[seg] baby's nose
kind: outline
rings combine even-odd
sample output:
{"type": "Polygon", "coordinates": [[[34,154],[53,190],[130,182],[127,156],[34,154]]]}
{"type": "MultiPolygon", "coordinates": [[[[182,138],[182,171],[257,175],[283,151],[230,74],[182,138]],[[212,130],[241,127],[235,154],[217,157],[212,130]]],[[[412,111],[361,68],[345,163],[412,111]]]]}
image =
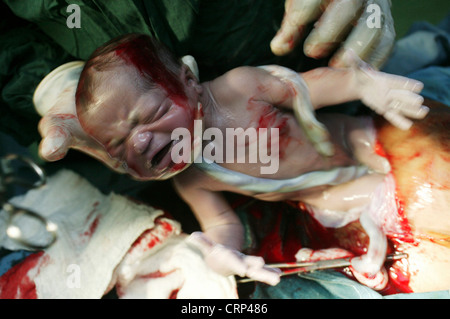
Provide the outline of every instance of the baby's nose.
{"type": "Polygon", "coordinates": [[[134,151],[139,154],[142,154],[147,150],[151,140],[153,136],[151,132],[136,132],[138,133],[134,134],[132,139],[133,147],[134,151]]]}

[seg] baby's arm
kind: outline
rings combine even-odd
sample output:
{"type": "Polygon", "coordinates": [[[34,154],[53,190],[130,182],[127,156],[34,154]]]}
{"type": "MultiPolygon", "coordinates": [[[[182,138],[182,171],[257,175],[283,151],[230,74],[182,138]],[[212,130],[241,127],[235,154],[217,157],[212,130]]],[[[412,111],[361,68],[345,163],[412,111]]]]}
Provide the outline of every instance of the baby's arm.
{"type": "Polygon", "coordinates": [[[195,215],[204,233],[211,240],[236,250],[241,250],[243,245],[244,231],[240,220],[221,193],[203,189],[192,183],[187,184],[183,184],[178,177],[174,181],[175,188],[184,201],[188,204],[195,215]]]}
{"type": "Polygon", "coordinates": [[[421,82],[408,78],[376,71],[367,64],[354,55],[352,51],[347,51],[344,55],[349,67],[344,69],[322,68],[315,69],[302,74],[303,77],[308,86],[311,100],[315,109],[330,105],[334,105],[356,100],[361,100],[364,104],[383,116],[396,127],[405,130],[410,128],[412,121],[407,118],[420,119],[425,117],[429,110],[427,107],[422,106],[424,99],[419,94],[424,86],[421,82]]]}
{"type": "Polygon", "coordinates": [[[204,232],[195,232],[188,238],[188,242],[199,249],[203,255],[206,263],[215,271],[225,276],[236,275],[243,277],[248,277],[272,285],[276,285],[280,280],[278,270],[265,267],[265,263],[262,257],[248,256],[241,253],[244,237],[244,230],[240,220],[223,196],[221,192],[216,192],[196,186],[200,183],[192,183],[192,178],[183,179],[183,174],[174,179],[174,185],[179,194],[191,208],[200,224],[201,228],[204,232]]]}
{"type": "MultiPolygon", "coordinates": [[[[407,118],[423,119],[430,110],[422,105],[424,99],[419,94],[424,86],[420,81],[376,71],[357,57],[352,51],[346,51],[344,55],[349,68],[339,69],[326,67],[313,70],[300,74],[306,84],[311,104],[315,110],[325,106],[329,106],[357,100],[361,100],[364,104],[383,116],[396,127],[405,130],[412,126],[412,121],[407,118]]],[[[297,81],[293,76],[283,71],[281,67],[269,66],[265,67],[271,74],[261,73],[255,77],[259,87],[265,88],[265,90],[260,90],[258,95],[254,98],[280,106],[294,109],[294,102],[296,94],[303,94],[294,89],[292,81],[297,81]]]]}

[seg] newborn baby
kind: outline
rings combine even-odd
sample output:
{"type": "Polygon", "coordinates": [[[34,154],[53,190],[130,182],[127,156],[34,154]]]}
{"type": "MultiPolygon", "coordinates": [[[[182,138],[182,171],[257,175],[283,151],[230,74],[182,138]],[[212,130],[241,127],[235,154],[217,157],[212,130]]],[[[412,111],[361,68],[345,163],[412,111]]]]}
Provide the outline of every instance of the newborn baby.
{"type": "MultiPolygon", "coordinates": [[[[270,201],[291,200],[304,202],[313,212],[314,216],[328,227],[339,227],[362,217],[364,227],[377,239],[364,256],[354,259],[352,264],[355,270],[372,276],[379,271],[384,260],[386,250],[382,235],[373,220],[377,206],[372,203],[373,194],[383,194],[386,173],[390,170],[388,161],[374,152],[375,134],[370,120],[335,114],[322,114],[318,118],[330,133],[331,151],[324,155],[308,137],[308,129],[299,124],[299,119],[294,114],[294,102],[297,94],[304,93],[294,89],[290,83],[262,68],[246,67],[237,68],[209,82],[199,83],[195,75],[159,43],[147,36],[134,34],[113,40],[96,50],[86,64],[80,77],[76,95],[77,116],[84,130],[104,147],[105,151],[132,176],[141,180],[165,179],[172,177],[176,190],[189,205],[198,219],[203,231],[192,235],[191,242],[199,247],[211,267],[224,275],[237,274],[272,284],[279,282],[279,272],[264,266],[264,260],[239,253],[243,240],[243,227],[221,192],[229,191],[270,201]],[[252,128],[266,134],[249,135],[247,139],[235,144],[235,135],[226,135],[227,129],[234,129],[243,134],[252,128]],[[253,161],[245,160],[256,150],[277,161],[275,168],[267,175],[267,160],[260,154],[253,161]],[[181,128],[190,133],[180,138],[172,134],[181,128]],[[216,135],[205,138],[207,129],[215,129],[216,135]],[[219,162],[214,160],[219,153],[228,160],[219,162]],[[199,125],[205,134],[199,134],[199,125]],[[222,140],[216,132],[222,132],[222,140]]],[[[354,67],[346,69],[320,68],[301,74],[306,84],[309,100],[315,109],[354,100],[361,100],[396,125],[406,129],[412,124],[405,116],[422,119],[428,111],[419,95],[423,84],[413,80],[374,71],[360,61],[356,61],[354,67]]]]}

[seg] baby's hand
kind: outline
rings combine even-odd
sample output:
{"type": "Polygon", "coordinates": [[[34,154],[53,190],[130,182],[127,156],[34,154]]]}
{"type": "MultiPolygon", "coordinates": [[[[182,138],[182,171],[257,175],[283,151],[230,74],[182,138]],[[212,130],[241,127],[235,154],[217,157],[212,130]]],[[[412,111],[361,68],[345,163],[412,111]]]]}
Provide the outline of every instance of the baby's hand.
{"type": "Polygon", "coordinates": [[[216,272],[224,276],[237,275],[241,277],[247,277],[274,286],[280,282],[280,270],[266,267],[263,258],[254,256],[245,255],[236,250],[227,247],[213,242],[202,232],[194,232],[187,239],[188,243],[194,246],[200,250],[204,257],[205,262],[216,272]]]}
{"type": "Polygon", "coordinates": [[[423,88],[423,84],[419,81],[403,77],[376,71],[367,64],[358,58],[351,50],[347,50],[345,54],[345,60],[347,65],[355,70],[356,81],[356,85],[360,93],[360,98],[363,103],[379,114],[384,116],[390,123],[400,129],[405,130],[409,129],[413,123],[409,118],[416,119],[422,119],[428,114],[429,108],[422,105],[424,98],[419,95],[423,88]]]}
{"type": "Polygon", "coordinates": [[[125,173],[120,163],[109,156],[101,145],[99,144],[84,131],[81,126],[75,112],[71,112],[70,108],[60,108],[60,106],[55,106],[48,111],[42,118],[39,123],[39,131],[42,137],[42,140],[39,146],[39,154],[45,161],[56,161],[65,157],[69,149],[76,149],[85,153],[99,160],[118,172],[125,173]]]}

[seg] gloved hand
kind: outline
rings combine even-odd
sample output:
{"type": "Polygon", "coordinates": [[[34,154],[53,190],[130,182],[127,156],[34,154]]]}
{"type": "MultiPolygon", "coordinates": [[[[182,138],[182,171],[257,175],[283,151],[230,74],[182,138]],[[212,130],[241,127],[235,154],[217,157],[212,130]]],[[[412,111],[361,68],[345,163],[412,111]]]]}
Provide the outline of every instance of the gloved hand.
{"type": "Polygon", "coordinates": [[[64,158],[70,148],[77,149],[100,160],[118,172],[126,172],[118,161],[112,159],[106,152],[103,147],[88,135],[82,128],[80,124],[76,113],[75,94],[80,74],[85,64],[81,61],[77,61],[65,64],[55,69],[42,80],[35,92],[33,98],[33,102],[38,113],[42,116],[38,128],[42,138],[39,148],[39,155],[44,159],[48,161],[56,161],[64,158]]]}
{"type": "Polygon", "coordinates": [[[322,58],[327,56],[337,48],[344,41],[341,48],[330,61],[330,65],[334,67],[340,67],[342,50],[351,49],[363,59],[374,67],[379,68],[387,58],[393,46],[395,38],[394,22],[390,10],[391,0],[285,0],[285,15],[280,30],[271,42],[271,49],[275,55],[284,55],[290,52],[304,35],[304,30],[308,24],[317,20],[313,29],[304,42],[304,51],[306,55],[315,58],[322,58]]]}
{"type": "Polygon", "coordinates": [[[212,241],[202,232],[193,232],[187,240],[188,243],[200,250],[207,265],[216,272],[224,276],[237,275],[241,277],[247,277],[273,286],[279,283],[280,279],[280,273],[279,269],[266,267],[265,264],[264,259],[260,257],[244,255],[238,251],[216,243],[212,241]]]}

